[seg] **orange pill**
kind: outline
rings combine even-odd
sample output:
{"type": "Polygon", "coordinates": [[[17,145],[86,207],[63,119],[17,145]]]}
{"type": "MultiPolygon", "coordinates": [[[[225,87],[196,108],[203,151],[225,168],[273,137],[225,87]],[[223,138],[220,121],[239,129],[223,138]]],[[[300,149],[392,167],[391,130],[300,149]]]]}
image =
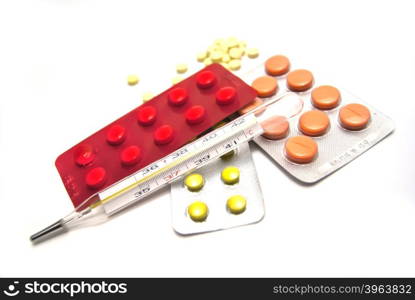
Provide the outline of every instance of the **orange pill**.
{"type": "Polygon", "coordinates": [[[339,120],[342,127],[346,129],[353,130],[360,130],[366,127],[370,120],[371,116],[369,109],[365,106],[357,103],[354,103],[343,106],[340,110],[339,113],[339,120]]]}
{"type": "Polygon", "coordinates": [[[299,92],[300,91],[304,91],[309,89],[312,87],[314,80],[312,73],[310,71],[303,69],[300,69],[289,72],[287,76],[287,85],[290,90],[299,92]]]}
{"type": "MultiPolygon", "coordinates": [[[[257,107],[263,104],[264,102],[263,100],[259,98],[254,98],[256,99],[238,111],[240,115],[243,115],[253,110],[257,107]]],[[[265,108],[264,108],[262,109],[261,109],[256,112],[255,113],[256,116],[260,115],[264,110],[265,112],[265,108]]]]}
{"type": "Polygon", "coordinates": [[[268,97],[273,95],[277,92],[278,88],[278,84],[276,79],[272,77],[268,76],[263,76],[259,77],[253,81],[251,86],[255,89],[259,97],[268,97]]]}
{"type": "Polygon", "coordinates": [[[313,90],[311,94],[311,100],[314,107],[321,109],[331,109],[336,107],[339,105],[341,98],[340,93],[338,89],[332,86],[326,85],[322,86],[320,86],[314,89],[313,90]]]}
{"type": "Polygon", "coordinates": [[[302,114],[299,120],[299,128],[304,135],[313,136],[318,136],[322,135],[327,132],[329,127],[330,123],[329,119],[326,113],[318,110],[312,110],[302,114]]]}
{"type": "Polygon", "coordinates": [[[281,116],[273,116],[268,119],[267,119],[260,124],[264,131],[262,135],[264,137],[268,139],[275,140],[281,139],[287,136],[287,135],[289,131],[289,123],[285,117],[281,116]]]}
{"type": "Polygon", "coordinates": [[[288,159],[294,162],[299,163],[308,163],[312,161],[316,156],[318,152],[318,148],[317,144],[314,140],[309,137],[305,136],[295,136],[288,139],[285,145],[285,153],[288,159]]]}
{"type": "Polygon", "coordinates": [[[275,55],[268,59],[265,63],[265,69],[268,74],[274,76],[280,76],[285,74],[289,71],[290,67],[290,63],[289,59],[285,56],[281,55],[275,55]]]}

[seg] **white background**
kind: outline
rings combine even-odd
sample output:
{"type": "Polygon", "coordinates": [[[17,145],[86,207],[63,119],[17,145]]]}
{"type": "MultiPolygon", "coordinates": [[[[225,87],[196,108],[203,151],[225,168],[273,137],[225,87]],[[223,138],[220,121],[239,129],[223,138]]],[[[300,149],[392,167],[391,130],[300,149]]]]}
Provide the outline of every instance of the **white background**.
{"type": "Polygon", "coordinates": [[[414,150],[415,100],[413,94],[415,80],[414,1],[130,1],[44,0],[32,1],[2,0],[0,4],[0,183],[0,276],[415,276],[415,185],[414,150]],[[325,78],[332,83],[341,85],[390,116],[396,123],[395,133],[344,168],[318,184],[311,186],[300,185],[283,174],[257,147],[253,151],[266,202],[266,218],[258,224],[235,229],[183,238],[174,233],[170,226],[169,191],[165,189],[144,203],[101,225],[76,230],[37,246],[30,245],[29,235],[70,212],[72,206],[54,166],[57,155],[116,118],[140,104],[141,94],[146,91],[161,92],[175,74],[174,65],[180,62],[193,62],[196,53],[210,44],[217,37],[237,36],[264,52],[288,55],[295,65],[311,69],[317,78],[325,78]],[[143,79],[137,87],[126,85],[126,75],[137,73],[143,79]]]}

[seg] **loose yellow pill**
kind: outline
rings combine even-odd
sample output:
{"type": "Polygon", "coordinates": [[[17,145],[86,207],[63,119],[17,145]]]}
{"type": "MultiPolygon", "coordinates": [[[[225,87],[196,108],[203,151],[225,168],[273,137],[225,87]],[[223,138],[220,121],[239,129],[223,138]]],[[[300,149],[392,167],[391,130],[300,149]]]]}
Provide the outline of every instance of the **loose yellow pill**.
{"type": "Polygon", "coordinates": [[[223,52],[221,51],[213,51],[211,55],[210,56],[211,60],[214,62],[220,62],[223,56],[223,52]]]}
{"type": "Polygon", "coordinates": [[[239,42],[237,38],[233,37],[229,37],[227,40],[227,43],[230,49],[231,48],[238,46],[239,42]]]}
{"type": "Polygon", "coordinates": [[[152,99],[154,96],[152,93],[148,92],[147,92],[143,94],[142,98],[143,102],[146,102],[152,99]]]}
{"type": "Polygon", "coordinates": [[[208,56],[208,52],[206,51],[202,51],[204,52],[199,52],[197,55],[197,61],[199,62],[203,62],[208,56]]]}
{"type": "Polygon", "coordinates": [[[228,54],[224,54],[222,58],[222,62],[225,63],[231,62],[230,61],[231,59],[229,55],[228,54]]]}
{"type": "Polygon", "coordinates": [[[255,58],[259,56],[259,50],[256,48],[250,48],[246,50],[247,56],[250,58],[255,58]]]}
{"type": "Polygon", "coordinates": [[[128,75],[127,80],[128,84],[131,86],[136,85],[139,81],[139,77],[135,75],[128,75]]]}
{"type": "Polygon", "coordinates": [[[172,78],[172,84],[174,85],[182,81],[184,79],[180,76],[174,76],[176,77],[172,78]]]}
{"type": "Polygon", "coordinates": [[[220,157],[223,160],[228,160],[232,158],[235,154],[235,151],[233,150],[231,151],[230,151],[226,153],[220,157]]]}
{"type": "Polygon", "coordinates": [[[243,56],[243,52],[240,48],[236,47],[229,49],[229,54],[230,58],[235,59],[239,59],[243,56]]]}
{"type": "Polygon", "coordinates": [[[246,209],[246,205],[247,203],[246,198],[241,195],[235,195],[228,198],[227,203],[227,207],[230,212],[234,214],[238,214],[243,213],[246,209]]]}
{"type": "Polygon", "coordinates": [[[237,70],[239,70],[241,66],[241,61],[238,59],[235,59],[231,60],[228,64],[230,69],[234,71],[237,70]]]}
{"type": "Polygon", "coordinates": [[[206,220],[208,213],[208,209],[207,205],[203,202],[199,201],[196,201],[189,205],[187,210],[188,214],[193,221],[198,222],[202,222],[206,220]]]}
{"type": "Polygon", "coordinates": [[[178,64],[177,63],[176,68],[177,73],[181,73],[179,74],[185,73],[188,69],[187,65],[185,64],[178,64]]]}
{"type": "Polygon", "coordinates": [[[210,58],[206,58],[203,62],[205,65],[206,66],[210,65],[211,63],[212,65],[212,60],[210,58]]]}
{"type": "Polygon", "coordinates": [[[184,181],[184,185],[188,188],[187,189],[193,192],[195,192],[201,190],[204,185],[204,179],[202,175],[197,173],[194,173],[187,176],[186,177],[184,181]]]}
{"type": "Polygon", "coordinates": [[[231,185],[235,184],[239,182],[240,174],[240,172],[238,168],[234,166],[229,166],[222,170],[221,174],[221,178],[224,183],[230,185],[231,185]]]}

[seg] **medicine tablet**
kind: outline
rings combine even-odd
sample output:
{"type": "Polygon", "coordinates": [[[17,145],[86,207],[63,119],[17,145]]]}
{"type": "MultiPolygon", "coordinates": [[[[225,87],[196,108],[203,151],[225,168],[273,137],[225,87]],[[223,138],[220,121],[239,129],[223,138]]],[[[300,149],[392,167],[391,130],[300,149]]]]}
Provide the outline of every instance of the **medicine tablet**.
{"type": "Polygon", "coordinates": [[[171,125],[162,125],[155,130],[154,135],[154,140],[157,145],[164,145],[169,143],[173,140],[174,136],[174,131],[171,125]]]}
{"type": "Polygon", "coordinates": [[[285,153],[288,159],[294,162],[299,163],[308,163],[312,161],[316,156],[318,152],[318,147],[316,142],[312,138],[305,136],[295,136],[288,139],[285,144],[285,153]]]}
{"type": "MultiPolygon", "coordinates": [[[[264,103],[265,102],[261,99],[257,97],[256,99],[238,111],[239,114],[242,115],[246,114],[264,103]]],[[[264,112],[266,108],[264,108],[259,110],[254,114],[257,116],[264,112]]]]}
{"type": "Polygon", "coordinates": [[[339,105],[341,98],[340,93],[338,89],[332,86],[326,85],[322,86],[320,86],[316,88],[314,88],[311,94],[311,101],[314,107],[321,109],[331,109],[336,107],[339,105]]]}
{"type": "Polygon", "coordinates": [[[131,86],[136,85],[139,81],[139,77],[135,75],[128,75],[127,80],[128,84],[131,86]]]}
{"type": "Polygon", "coordinates": [[[232,59],[228,64],[230,69],[234,71],[239,70],[241,66],[241,61],[238,59],[232,59]]]}
{"type": "Polygon", "coordinates": [[[314,80],[312,73],[309,71],[304,69],[300,69],[298,70],[292,71],[288,73],[287,78],[287,85],[290,90],[298,92],[305,91],[311,88],[313,84],[314,80]]]}
{"type": "Polygon", "coordinates": [[[246,50],[247,56],[250,58],[257,58],[259,56],[259,52],[257,48],[250,48],[246,50]]]}
{"type": "Polygon", "coordinates": [[[229,54],[230,58],[235,59],[240,59],[243,55],[243,51],[241,49],[234,47],[236,48],[233,48],[229,50],[229,54]]]}
{"type": "Polygon", "coordinates": [[[206,58],[203,62],[205,66],[207,66],[213,63],[211,59],[212,58],[206,58]]]}
{"type": "Polygon", "coordinates": [[[193,221],[197,222],[201,222],[205,221],[208,215],[208,209],[207,205],[203,202],[199,201],[196,201],[189,205],[187,211],[189,216],[193,221]]]}
{"type": "Polygon", "coordinates": [[[92,169],[86,174],[85,181],[88,187],[93,188],[95,189],[100,187],[105,183],[106,179],[106,170],[102,167],[96,167],[92,169]]]}
{"type": "Polygon", "coordinates": [[[197,54],[197,60],[198,62],[202,62],[206,59],[208,55],[207,51],[204,51],[197,54]]]}
{"type": "Polygon", "coordinates": [[[187,123],[193,125],[201,123],[205,118],[206,114],[206,111],[204,107],[200,105],[196,105],[191,107],[186,111],[185,116],[187,123]]]}
{"type": "Polygon", "coordinates": [[[74,157],[75,163],[79,165],[80,166],[85,166],[89,164],[95,159],[96,155],[94,150],[92,146],[90,145],[81,145],[76,149],[74,153],[74,157]]]}
{"type": "Polygon", "coordinates": [[[233,214],[239,214],[243,213],[246,209],[246,205],[247,203],[246,198],[241,195],[235,195],[228,198],[227,203],[227,207],[230,213],[231,212],[233,214]]]}
{"type": "Polygon", "coordinates": [[[202,189],[204,185],[204,179],[202,175],[197,173],[194,173],[187,176],[186,177],[184,181],[184,185],[186,186],[188,190],[194,192],[198,191],[202,189]]]}
{"type": "Polygon", "coordinates": [[[107,136],[106,138],[108,143],[112,145],[118,145],[122,143],[125,139],[126,135],[126,130],[123,126],[116,124],[117,125],[112,125],[107,132],[107,136]]]}
{"type": "Polygon", "coordinates": [[[286,137],[288,135],[289,129],[289,124],[288,119],[282,116],[273,116],[265,120],[260,124],[263,129],[264,132],[263,132],[262,136],[268,139],[275,140],[281,139],[286,137]]]}
{"type": "Polygon", "coordinates": [[[280,55],[275,55],[266,60],[265,65],[265,69],[268,74],[274,76],[280,76],[285,74],[289,71],[290,67],[290,62],[286,56],[280,55]]]}
{"type": "Polygon", "coordinates": [[[361,130],[367,126],[371,118],[371,114],[368,108],[361,104],[356,103],[352,103],[344,106],[340,109],[339,114],[339,120],[342,127],[349,130],[361,130]]]}
{"type": "Polygon", "coordinates": [[[188,70],[188,66],[185,64],[178,64],[177,63],[176,68],[177,73],[183,74],[184,73],[188,70]]]}
{"type": "Polygon", "coordinates": [[[147,92],[143,94],[142,99],[144,103],[152,99],[154,96],[152,93],[148,92],[147,92]]]}
{"type": "Polygon", "coordinates": [[[277,92],[278,88],[278,84],[276,79],[272,77],[268,76],[261,76],[254,80],[251,85],[256,91],[259,97],[268,97],[273,95],[277,92]]]}
{"type": "Polygon", "coordinates": [[[216,100],[218,104],[223,105],[227,105],[232,103],[236,97],[236,89],[230,86],[226,87],[223,87],[219,89],[216,93],[216,100]]]}
{"type": "Polygon", "coordinates": [[[157,116],[157,112],[156,108],[150,105],[145,105],[147,106],[142,106],[138,108],[137,119],[139,123],[140,124],[144,126],[148,126],[153,124],[155,121],[157,116]]]}
{"type": "Polygon", "coordinates": [[[223,52],[221,51],[214,51],[210,56],[210,57],[213,63],[214,62],[220,62],[223,56],[223,52]]]}
{"type": "Polygon", "coordinates": [[[229,63],[231,59],[229,55],[228,54],[224,54],[226,55],[223,55],[222,60],[223,63],[229,63]]]}
{"type": "Polygon", "coordinates": [[[171,89],[168,93],[168,103],[174,106],[180,106],[184,104],[187,101],[188,97],[188,93],[186,89],[179,87],[178,87],[171,89]]]}
{"type": "Polygon", "coordinates": [[[222,170],[221,174],[221,178],[224,183],[230,185],[231,185],[235,184],[239,182],[240,174],[240,172],[238,168],[234,166],[229,166],[222,170]]]}
{"type": "Polygon", "coordinates": [[[311,110],[303,113],[299,119],[299,128],[304,135],[313,136],[320,136],[326,133],[329,127],[330,123],[327,113],[317,110],[311,110]]]}
{"type": "Polygon", "coordinates": [[[141,150],[138,146],[134,145],[131,145],[122,150],[120,157],[122,164],[128,166],[134,165],[140,161],[141,157],[141,150]]]}
{"type": "Polygon", "coordinates": [[[228,47],[231,48],[235,47],[239,45],[239,42],[237,38],[233,37],[229,37],[226,42],[227,42],[228,47]]]}
{"type": "Polygon", "coordinates": [[[204,89],[206,89],[212,87],[216,82],[216,75],[211,71],[203,71],[199,73],[198,73],[196,77],[196,82],[198,87],[204,89]]]}

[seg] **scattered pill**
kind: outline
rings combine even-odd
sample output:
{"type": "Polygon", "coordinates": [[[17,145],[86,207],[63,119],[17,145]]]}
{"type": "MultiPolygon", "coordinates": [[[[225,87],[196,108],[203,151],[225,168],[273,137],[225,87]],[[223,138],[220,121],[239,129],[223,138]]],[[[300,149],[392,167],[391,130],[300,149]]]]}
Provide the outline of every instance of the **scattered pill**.
{"type": "Polygon", "coordinates": [[[261,76],[254,80],[251,85],[256,91],[259,97],[268,97],[273,95],[277,92],[278,88],[278,83],[276,79],[272,77],[268,76],[261,76]]]}
{"type": "Polygon", "coordinates": [[[168,125],[163,125],[159,127],[154,131],[154,142],[158,145],[164,145],[169,143],[173,140],[174,136],[174,131],[172,126],[168,125]]]}
{"type": "Polygon", "coordinates": [[[148,92],[147,92],[143,94],[142,99],[144,103],[152,99],[154,96],[152,93],[148,92]]]}
{"type": "Polygon", "coordinates": [[[275,140],[281,139],[286,137],[288,135],[289,129],[289,124],[288,119],[282,116],[273,116],[261,122],[261,127],[262,127],[264,132],[263,132],[262,136],[268,139],[275,140]]]}
{"type": "Polygon", "coordinates": [[[128,75],[127,80],[128,84],[131,86],[136,85],[139,81],[139,77],[135,75],[128,75]]]}
{"type": "Polygon", "coordinates": [[[122,143],[125,139],[126,135],[126,130],[123,126],[116,124],[117,125],[112,125],[107,132],[107,142],[112,145],[118,145],[122,143]]]}
{"type": "Polygon", "coordinates": [[[174,76],[176,77],[172,78],[172,84],[174,85],[182,81],[183,79],[183,77],[179,76],[174,76]]]}
{"type": "Polygon", "coordinates": [[[226,42],[227,42],[229,48],[231,48],[235,47],[239,45],[239,42],[237,38],[233,37],[229,37],[226,42]]]}
{"type": "Polygon", "coordinates": [[[369,109],[365,106],[361,104],[356,103],[352,103],[344,106],[340,109],[339,114],[339,120],[342,127],[346,129],[353,130],[360,130],[366,127],[370,120],[371,116],[369,109]]]}
{"type": "Polygon", "coordinates": [[[208,55],[207,51],[202,51],[204,52],[199,52],[197,55],[197,61],[199,62],[203,62],[208,56],[208,55]]]}
{"type": "Polygon", "coordinates": [[[187,176],[186,177],[184,181],[184,185],[186,186],[188,190],[194,192],[198,191],[202,189],[204,185],[204,179],[202,175],[197,173],[194,173],[187,176]]]}
{"type": "Polygon", "coordinates": [[[86,174],[85,181],[88,187],[93,188],[95,189],[100,187],[105,183],[106,179],[106,170],[102,167],[96,167],[92,169],[86,174]]]}
{"type": "Polygon", "coordinates": [[[223,63],[229,63],[231,59],[229,55],[228,54],[224,54],[226,55],[223,55],[222,60],[223,63]]]}
{"type": "Polygon", "coordinates": [[[211,55],[210,56],[210,57],[213,63],[214,62],[220,62],[223,56],[223,52],[219,51],[213,51],[211,55]]]}
{"type": "Polygon", "coordinates": [[[208,213],[208,209],[207,205],[203,202],[199,201],[196,201],[189,205],[187,210],[188,214],[193,221],[198,222],[202,222],[206,220],[208,213]]]}
{"type": "Polygon", "coordinates": [[[298,69],[300,70],[295,70],[288,73],[287,78],[287,85],[290,90],[298,92],[305,91],[311,88],[313,84],[314,80],[312,73],[310,71],[303,69],[298,69]]]}
{"type": "Polygon", "coordinates": [[[234,166],[229,166],[222,170],[221,174],[221,178],[224,183],[230,185],[231,185],[235,184],[239,182],[240,172],[238,168],[234,166]]]}
{"type": "Polygon", "coordinates": [[[285,144],[285,152],[288,159],[294,162],[299,163],[308,163],[312,161],[316,156],[318,151],[318,147],[316,142],[312,138],[305,136],[295,136],[288,139],[285,144]]]}
{"type": "MultiPolygon", "coordinates": [[[[242,115],[246,114],[264,103],[264,101],[260,98],[256,97],[255,100],[250,103],[238,111],[239,114],[242,115]]],[[[263,112],[266,110],[266,107],[255,112],[255,115],[258,116],[263,112]]]]}
{"type": "Polygon", "coordinates": [[[138,146],[134,145],[131,145],[122,150],[121,154],[120,155],[121,161],[123,165],[130,166],[134,165],[140,161],[141,157],[141,150],[138,146]]]}
{"type": "Polygon", "coordinates": [[[257,58],[259,56],[259,52],[257,48],[250,48],[246,50],[247,56],[250,58],[257,58]]]}
{"type": "Polygon", "coordinates": [[[320,86],[314,89],[313,90],[311,94],[311,100],[314,107],[321,109],[331,109],[336,107],[339,105],[341,98],[340,93],[338,89],[332,86],[326,85],[322,86],[320,86]]]}
{"type": "Polygon", "coordinates": [[[228,64],[230,69],[234,71],[239,70],[241,67],[241,61],[238,59],[232,59],[228,64]]]}
{"type": "Polygon", "coordinates": [[[290,67],[290,63],[287,57],[282,55],[275,55],[266,60],[265,65],[265,69],[268,74],[272,76],[280,76],[285,74],[289,71],[290,67]]]}
{"type": "Polygon", "coordinates": [[[177,73],[181,73],[180,74],[187,72],[188,68],[189,67],[185,64],[178,64],[177,63],[176,68],[177,73]]]}
{"type": "Polygon", "coordinates": [[[239,214],[243,213],[246,209],[246,205],[247,203],[246,198],[241,195],[235,195],[228,198],[227,203],[227,207],[229,211],[233,214],[239,214]]]}
{"type": "Polygon", "coordinates": [[[243,56],[243,52],[240,48],[234,47],[236,48],[231,48],[229,51],[229,57],[233,59],[239,59],[243,56]]]}
{"type": "Polygon", "coordinates": [[[311,110],[303,113],[299,119],[299,128],[304,135],[313,136],[320,136],[327,132],[329,127],[330,123],[329,119],[326,113],[318,110],[311,110]]]}
{"type": "Polygon", "coordinates": [[[205,66],[207,66],[213,63],[211,59],[212,58],[206,58],[203,62],[205,66]]]}

